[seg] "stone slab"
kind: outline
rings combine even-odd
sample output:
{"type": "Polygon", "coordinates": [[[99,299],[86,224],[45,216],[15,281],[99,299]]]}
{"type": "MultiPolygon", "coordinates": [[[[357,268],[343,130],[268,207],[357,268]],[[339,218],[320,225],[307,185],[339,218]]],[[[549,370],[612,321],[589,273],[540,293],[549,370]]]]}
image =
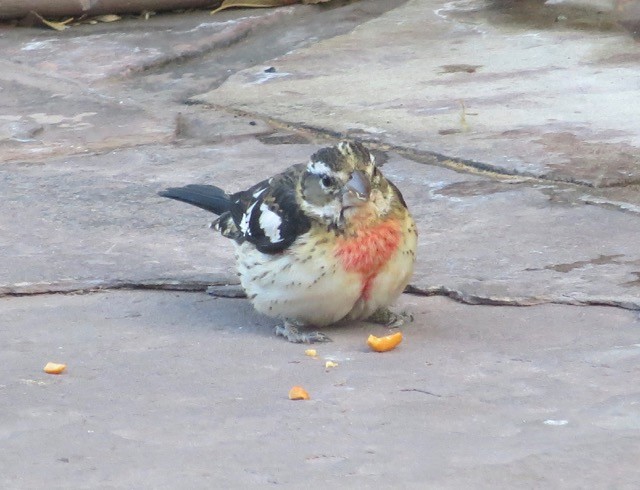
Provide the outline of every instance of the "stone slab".
{"type": "Polygon", "coordinates": [[[364,344],[368,333],[384,334],[384,328],[364,323],[326,330],[335,342],[317,347],[319,359],[304,356],[305,346],[289,344],[271,334],[272,320],[256,315],[246,300],[213,299],[201,293],[109,292],[101,294],[0,299],[3,377],[0,383],[0,439],[4,453],[0,461],[0,487],[5,488],[251,488],[274,484],[283,487],[399,488],[635,488],[639,477],[640,416],[637,384],[640,322],[636,313],[614,308],[547,306],[520,308],[464,306],[443,298],[403,297],[402,304],[417,320],[404,328],[405,339],[396,350],[382,354],[369,352],[364,344]],[[286,399],[292,385],[304,385],[312,400],[298,403],[286,399]],[[58,377],[42,373],[47,361],[65,362],[68,371],[58,377]],[[325,358],[340,364],[325,371],[325,358]]]}
{"type": "Polygon", "coordinates": [[[0,360],[4,370],[0,385],[0,488],[244,488],[277,484],[283,487],[398,488],[636,488],[639,475],[638,311],[548,303],[604,304],[638,309],[640,262],[637,246],[640,200],[636,180],[636,117],[623,103],[636,72],[636,45],[601,17],[562,10],[565,19],[539,18],[541,2],[417,2],[372,1],[251,13],[256,23],[234,31],[245,12],[230,10],[216,20],[193,13],[71,29],[63,33],[4,29],[0,32],[0,196],[0,360]],[[387,329],[364,323],[326,329],[335,342],[319,347],[319,360],[272,335],[273,320],[257,315],[246,300],[213,298],[203,293],[134,291],[143,288],[204,290],[207,284],[235,283],[231,244],[207,230],[211,214],[155,195],[168,185],[207,181],[235,191],[307,157],[320,146],[333,143],[341,133],[379,141],[384,170],[400,186],[420,224],[420,251],[412,296],[402,296],[397,307],[415,315],[398,350],[380,356],[366,351],[364,338],[387,329]],[[216,93],[215,107],[183,104],[188,95],[209,91],[246,66],[216,93]],[[285,395],[292,384],[303,384],[313,395],[310,403],[290,402],[285,395]],[[68,363],[68,373],[54,378],[40,371],[48,360],[68,363]],[[129,289],[88,294],[42,294],[99,288],[129,289]],[[347,32],[389,9],[388,15],[328,42],[319,40],[347,32]],[[540,179],[505,178],[500,173],[532,174],[540,179]],[[621,130],[609,109],[628,119],[621,130]],[[332,136],[299,129],[313,125],[332,136]],[[325,357],[340,365],[326,372],[325,357]],[[582,83],[572,92],[568,75],[582,83]],[[422,295],[450,295],[461,302],[422,295]]]}
{"type": "Polygon", "coordinates": [[[543,302],[609,304],[640,310],[640,253],[637,246],[637,238],[640,234],[640,220],[637,214],[602,205],[585,205],[582,190],[572,187],[552,186],[530,181],[497,181],[458,173],[445,169],[391,159],[385,172],[398,183],[419,223],[420,236],[417,269],[411,284],[422,290],[450,294],[469,303],[532,304],[543,302]]]}
{"type": "Polygon", "coordinates": [[[46,165],[6,164],[0,168],[0,185],[4,199],[0,225],[0,248],[5,259],[0,266],[0,275],[5,293],[65,289],[70,284],[87,287],[104,284],[138,284],[149,281],[168,280],[201,281],[204,275],[216,283],[222,275],[227,281],[236,278],[232,244],[215,236],[208,226],[215,215],[155,195],[168,186],[199,182],[216,182],[236,191],[243,185],[249,186],[256,176],[248,172],[238,179],[238,168],[244,164],[246,169],[265,168],[265,162],[274,162],[271,172],[283,169],[292,161],[304,161],[310,154],[311,146],[287,145],[282,148],[234,140],[232,145],[204,148],[172,148],[147,146],[143,149],[124,149],[105,154],[49,160],[46,165]]]}
{"type": "Polygon", "coordinates": [[[135,146],[143,144],[169,142],[173,137],[176,122],[170,118],[156,116],[135,102],[124,103],[121,99],[97,94],[88,88],[73,81],[48,74],[46,69],[32,69],[10,60],[0,60],[0,93],[4,94],[0,101],[0,165],[10,161],[40,162],[63,155],[105,151],[114,148],[135,146]]]}
{"type": "Polygon", "coordinates": [[[0,41],[6,53],[6,58],[23,65],[46,71],[56,76],[88,83],[128,77],[177,60],[193,58],[211,51],[220,50],[236,43],[260,27],[272,25],[294,16],[295,8],[252,10],[227,14],[221,17],[214,17],[205,12],[191,12],[184,15],[163,15],[144,20],[127,19],[114,23],[76,26],[63,32],[54,32],[36,29],[13,30],[0,41]]]}
{"type": "MultiPolygon", "coordinates": [[[[243,124],[258,135],[246,134],[203,147],[186,141],[173,147],[151,146],[49,161],[46,165],[5,164],[0,170],[0,191],[5,196],[0,224],[0,249],[5,258],[0,271],[4,293],[67,289],[81,285],[149,284],[204,283],[236,282],[232,243],[206,228],[214,216],[194,207],[161,198],[155,193],[165,187],[193,183],[213,183],[232,192],[243,189],[293,164],[305,161],[321,144],[302,144],[268,144],[269,126],[251,125],[251,119],[235,118],[234,129],[243,124]]],[[[636,240],[640,233],[640,221],[636,214],[581,202],[582,194],[569,187],[541,185],[536,181],[499,181],[409,160],[391,152],[382,169],[400,187],[417,221],[420,235],[417,268],[411,286],[424,293],[450,294],[471,303],[530,304],[543,302],[608,304],[640,309],[639,289],[640,255],[636,240]]]]}
{"type": "Polygon", "coordinates": [[[372,0],[364,4],[333,3],[327,8],[309,5],[299,5],[276,9],[232,9],[213,16],[205,11],[186,12],[181,14],[153,16],[147,20],[132,18],[105,24],[75,26],[61,33],[40,29],[0,28],[0,95],[0,163],[12,161],[42,161],[62,155],[80,154],[155,143],[169,143],[186,128],[190,137],[198,135],[204,143],[218,138],[218,132],[230,134],[233,124],[231,118],[215,114],[191,119],[217,120],[219,124],[209,124],[209,134],[198,133],[195,126],[185,127],[184,115],[193,112],[183,103],[187,97],[219,85],[233,72],[328,37],[347,32],[355,26],[396,6],[387,0],[372,0]]]}
{"type": "Polygon", "coordinates": [[[597,186],[621,186],[640,181],[640,118],[636,109],[637,79],[640,73],[637,43],[598,11],[577,11],[588,20],[587,24],[575,21],[576,10],[555,17],[543,14],[552,7],[541,2],[508,2],[412,0],[344,35],[322,41],[306,49],[296,50],[273,61],[276,72],[266,78],[261,65],[235,73],[220,87],[192,99],[248,111],[294,123],[447,156],[502,172],[530,175],[556,181],[568,181],[597,186]]]}

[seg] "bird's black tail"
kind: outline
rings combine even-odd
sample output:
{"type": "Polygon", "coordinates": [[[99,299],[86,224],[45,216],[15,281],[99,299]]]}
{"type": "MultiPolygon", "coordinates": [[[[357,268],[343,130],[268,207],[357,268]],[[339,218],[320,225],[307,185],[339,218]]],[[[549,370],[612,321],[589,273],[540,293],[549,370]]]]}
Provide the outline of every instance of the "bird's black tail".
{"type": "Polygon", "coordinates": [[[184,202],[190,204],[219,215],[229,210],[231,203],[229,195],[225,193],[222,189],[212,185],[204,185],[193,184],[182,187],[172,187],[158,193],[161,196],[184,202]]]}

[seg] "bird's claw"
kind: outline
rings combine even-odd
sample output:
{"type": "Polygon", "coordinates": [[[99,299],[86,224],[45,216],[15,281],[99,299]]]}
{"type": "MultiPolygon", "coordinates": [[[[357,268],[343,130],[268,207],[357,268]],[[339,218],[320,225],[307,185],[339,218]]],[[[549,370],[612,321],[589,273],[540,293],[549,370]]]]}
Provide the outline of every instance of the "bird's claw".
{"type": "Polygon", "coordinates": [[[283,325],[279,325],[275,327],[275,333],[277,336],[281,336],[293,343],[310,343],[308,344],[316,343],[331,342],[332,340],[326,335],[319,331],[303,332],[299,332],[299,326],[289,321],[285,321],[283,325]]]}
{"type": "Polygon", "coordinates": [[[374,312],[371,316],[367,318],[368,321],[384,325],[390,328],[397,328],[407,323],[413,322],[414,319],[412,314],[406,312],[398,313],[393,312],[387,308],[380,308],[374,312]]]}

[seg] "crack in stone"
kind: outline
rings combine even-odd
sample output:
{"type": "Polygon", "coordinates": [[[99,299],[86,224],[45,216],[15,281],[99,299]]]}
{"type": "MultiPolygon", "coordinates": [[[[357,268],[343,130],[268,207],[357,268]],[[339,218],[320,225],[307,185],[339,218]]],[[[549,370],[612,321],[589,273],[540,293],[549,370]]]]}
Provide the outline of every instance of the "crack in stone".
{"type": "Polygon", "coordinates": [[[631,287],[635,286],[636,287],[640,287],[640,272],[633,272],[631,273],[637,277],[637,279],[623,283],[622,286],[631,287]]]}
{"type": "MultiPolygon", "coordinates": [[[[31,283],[9,286],[0,286],[0,297],[18,297],[54,294],[85,294],[115,290],[149,290],[162,291],[205,292],[215,297],[234,298],[246,298],[246,294],[238,283],[227,279],[208,280],[198,279],[153,279],[140,281],[126,280],[99,280],[62,283],[31,283]]],[[[442,285],[438,286],[420,287],[409,285],[403,293],[419,296],[444,296],[462,304],[477,305],[523,307],[550,304],[573,306],[603,306],[616,307],[629,310],[640,310],[640,298],[633,296],[617,297],[584,295],[578,293],[568,296],[496,297],[479,295],[458,290],[442,285]]],[[[640,285],[640,272],[637,272],[638,280],[629,282],[630,286],[640,285]]]]}
{"type": "Polygon", "coordinates": [[[216,285],[229,287],[231,282],[227,280],[175,279],[153,279],[140,281],[130,280],[93,280],[81,281],[30,283],[22,283],[14,285],[0,285],[0,297],[14,297],[33,296],[53,294],[84,294],[112,290],[149,290],[195,292],[205,292],[209,288],[216,285]]]}
{"type": "Polygon", "coordinates": [[[606,209],[610,209],[618,211],[633,213],[633,214],[640,215],[640,206],[625,202],[605,199],[589,196],[584,196],[579,199],[585,204],[590,205],[599,206],[606,209]]]}
{"type": "Polygon", "coordinates": [[[548,265],[541,269],[537,268],[528,268],[524,270],[529,271],[552,270],[558,272],[567,273],[575,269],[579,269],[591,265],[627,264],[634,263],[636,261],[619,261],[615,259],[625,256],[623,254],[605,255],[600,254],[597,258],[589,260],[584,260],[567,263],[548,265]]]}
{"type": "Polygon", "coordinates": [[[632,310],[640,310],[640,298],[632,296],[618,297],[596,296],[577,293],[570,296],[539,296],[514,298],[510,297],[495,297],[478,295],[442,286],[436,286],[421,288],[410,285],[403,292],[420,296],[444,296],[463,304],[476,305],[505,306],[522,307],[552,304],[575,306],[606,306],[632,310]]]}
{"type": "Polygon", "coordinates": [[[219,31],[205,36],[200,43],[194,41],[173,52],[161,54],[152,59],[134,66],[128,66],[123,70],[108,77],[107,80],[132,78],[138,75],[159,70],[172,65],[178,65],[204,56],[217,50],[230,48],[243,42],[254,32],[258,29],[268,27],[282,21],[292,13],[281,9],[261,18],[256,17],[252,18],[240,19],[219,31]]]}
{"type": "MultiPolygon", "coordinates": [[[[433,151],[413,149],[398,145],[387,143],[376,137],[360,131],[356,134],[346,131],[338,131],[303,123],[293,123],[263,114],[236,109],[232,107],[205,102],[194,96],[183,102],[189,105],[200,105],[213,109],[220,110],[262,120],[271,126],[278,127],[292,131],[305,131],[316,138],[332,140],[348,138],[356,138],[369,146],[372,150],[387,151],[393,151],[405,158],[420,163],[439,166],[467,174],[484,176],[513,183],[528,182],[559,184],[584,188],[624,188],[640,183],[634,180],[602,185],[586,180],[574,178],[567,176],[556,176],[506,168],[484,162],[447,155],[433,151]]],[[[640,207],[627,203],[602,200],[594,198],[582,198],[583,202],[587,204],[610,206],[623,211],[640,212],[640,207]]]]}
{"type": "Polygon", "coordinates": [[[416,388],[405,388],[398,391],[403,392],[416,392],[436,397],[437,397],[439,398],[443,396],[429,391],[416,388]]]}

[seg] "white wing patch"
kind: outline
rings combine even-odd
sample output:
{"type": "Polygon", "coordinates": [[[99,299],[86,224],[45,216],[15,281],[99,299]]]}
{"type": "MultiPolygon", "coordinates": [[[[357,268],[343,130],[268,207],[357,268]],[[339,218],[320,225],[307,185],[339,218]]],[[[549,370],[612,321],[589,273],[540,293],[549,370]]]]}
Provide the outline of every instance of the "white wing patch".
{"type": "Polygon", "coordinates": [[[253,198],[257,199],[257,198],[269,188],[265,187],[257,191],[252,194],[253,198]]]}
{"type": "Polygon", "coordinates": [[[256,201],[249,207],[243,216],[243,217],[240,223],[240,230],[243,234],[247,235],[251,235],[251,233],[249,227],[249,223],[253,210],[253,209],[257,203],[257,201],[256,201]]]}
{"type": "Polygon", "coordinates": [[[259,224],[265,234],[273,244],[282,241],[282,238],[280,234],[280,228],[282,221],[279,215],[269,209],[269,208],[266,204],[262,203],[259,209],[260,211],[259,224]]]}

